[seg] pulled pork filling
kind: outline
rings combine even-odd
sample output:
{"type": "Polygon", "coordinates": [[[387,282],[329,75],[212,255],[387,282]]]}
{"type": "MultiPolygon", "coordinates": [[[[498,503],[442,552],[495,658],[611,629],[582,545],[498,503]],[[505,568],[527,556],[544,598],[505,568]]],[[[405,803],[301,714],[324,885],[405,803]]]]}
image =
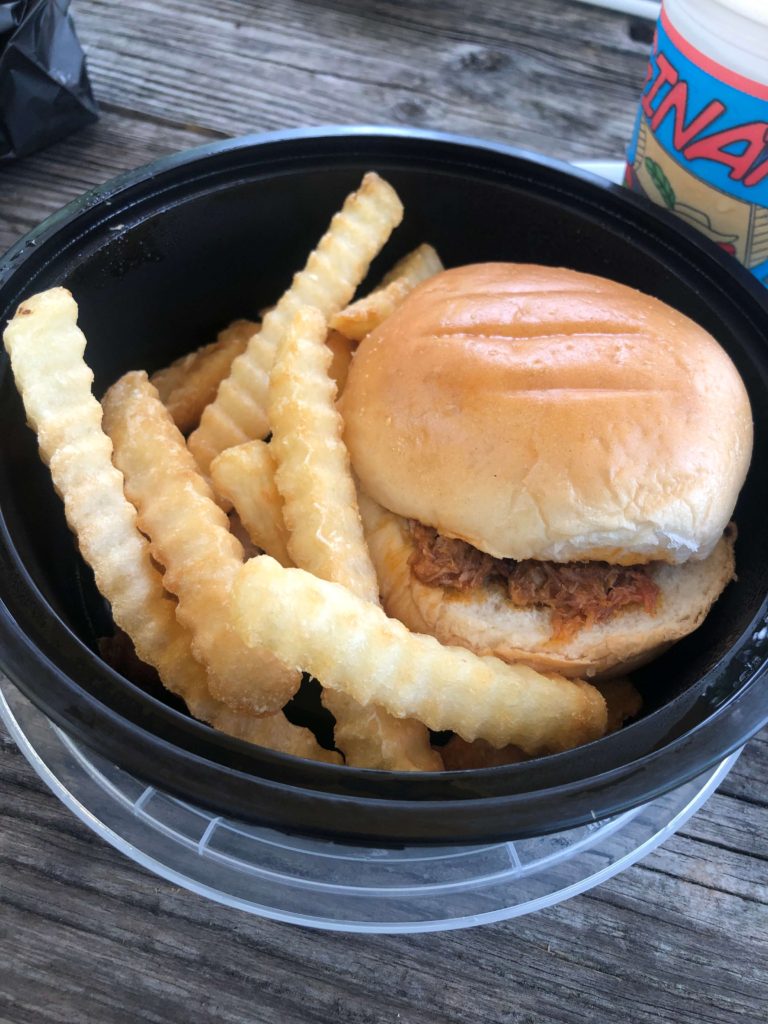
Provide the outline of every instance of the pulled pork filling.
{"type": "Polygon", "coordinates": [[[656,613],[661,591],[650,575],[651,565],[621,566],[599,561],[560,563],[532,560],[518,561],[495,558],[460,540],[443,537],[434,529],[411,519],[409,525],[414,543],[414,550],[409,560],[414,576],[423,584],[467,591],[492,581],[502,583],[512,604],[519,607],[539,606],[549,608],[552,616],[553,640],[566,640],[581,628],[606,621],[628,606],[640,606],[649,614],[656,613]]]}

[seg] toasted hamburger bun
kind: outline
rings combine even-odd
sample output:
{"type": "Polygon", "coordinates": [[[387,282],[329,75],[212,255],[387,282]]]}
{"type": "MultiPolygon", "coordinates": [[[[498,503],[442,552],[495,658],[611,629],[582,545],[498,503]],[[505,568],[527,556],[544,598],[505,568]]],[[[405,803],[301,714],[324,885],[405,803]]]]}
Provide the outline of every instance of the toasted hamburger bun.
{"type": "Polygon", "coordinates": [[[444,272],[421,285],[357,350],[341,401],[347,445],[363,491],[374,501],[361,503],[386,610],[414,630],[434,634],[441,641],[570,676],[605,677],[633,669],[697,627],[734,573],[733,540],[724,534],[746,474],[752,449],[752,421],[746,390],[728,355],[706,331],[662,302],[611,281],[563,269],[498,263],[467,266],[444,272]],[[554,640],[549,609],[513,606],[499,582],[463,593],[421,583],[410,573],[413,545],[406,520],[413,519],[499,558],[646,564],[662,595],[654,615],[635,605],[559,640],[554,640]]]}
{"type": "Polygon", "coordinates": [[[419,286],[394,314],[360,344],[341,401],[352,462],[366,492],[382,506],[499,557],[560,561],[601,560],[623,564],[708,558],[724,532],[746,474],[752,447],[752,420],[746,389],[728,355],[706,331],[662,302],[615,282],[565,269],[498,263],[461,267],[441,273],[419,286]]]}
{"type": "Polygon", "coordinates": [[[542,672],[552,672],[574,678],[608,678],[634,670],[657,656],[674,642],[696,629],[703,621],[712,605],[734,574],[734,548],[732,532],[726,532],[706,560],[691,560],[681,567],[657,562],[650,571],[661,592],[660,606],[655,616],[633,608],[624,610],[608,621],[579,629],[569,639],[553,641],[549,610],[540,607],[520,608],[510,604],[500,583],[462,593],[421,583],[411,572],[409,562],[414,547],[406,520],[386,511],[361,493],[360,508],[369,548],[380,583],[383,606],[389,616],[399,619],[413,631],[432,635],[445,644],[465,647],[480,655],[493,655],[511,663],[523,663],[542,672]]]}

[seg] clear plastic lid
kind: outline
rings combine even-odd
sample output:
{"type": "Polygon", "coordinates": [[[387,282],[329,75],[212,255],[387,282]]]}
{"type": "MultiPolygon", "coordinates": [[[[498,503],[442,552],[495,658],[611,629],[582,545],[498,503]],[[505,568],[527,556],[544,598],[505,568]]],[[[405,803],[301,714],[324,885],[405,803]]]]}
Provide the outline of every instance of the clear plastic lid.
{"type": "Polygon", "coordinates": [[[735,762],[738,752],[724,761],[715,771],[633,811],[558,834],[485,846],[409,847],[390,849],[352,846],[260,828],[215,815],[156,790],[80,746],[52,724],[4,678],[0,676],[0,716],[24,755],[59,799],[94,832],[132,860],[174,884],[236,909],[278,920],[332,930],[375,933],[407,933],[462,928],[508,919],[548,907],[605,881],[644,856],[676,831],[711,795],[735,762]]]}

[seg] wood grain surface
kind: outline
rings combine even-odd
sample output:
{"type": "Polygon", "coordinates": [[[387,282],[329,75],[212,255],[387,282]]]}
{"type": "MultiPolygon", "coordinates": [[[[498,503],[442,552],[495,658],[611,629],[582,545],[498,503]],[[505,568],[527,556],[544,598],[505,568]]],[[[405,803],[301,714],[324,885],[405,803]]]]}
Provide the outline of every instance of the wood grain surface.
{"type": "MultiPolygon", "coordinates": [[[[717,794],[681,831],[645,861],[598,888],[555,908],[504,924],[438,935],[368,937],[310,931],[236,913],[178,889],[138,868],[91,834],[48,793],[6,735],[0,735],[0,1020],[1,1024],[175,1022],[290,1022],[526,1024],[608,1021],[689,1024],[753,1024],[768,1019],[768,795],[768,734],[754,739],[717,794]]],[[[102,111],[99,123],[32,158],[0,169],[0,249],[80,192],[118,173],[169,152],[234,134],[321,123],[395,123],[465,132],[567,157],[620,157],[629,136],[650,39],[648,24],[565,0],[411,0],[349,0],[254,2],[247,0],[134,0],[129,4],[80,0],[72,5],[102,111]]]]}

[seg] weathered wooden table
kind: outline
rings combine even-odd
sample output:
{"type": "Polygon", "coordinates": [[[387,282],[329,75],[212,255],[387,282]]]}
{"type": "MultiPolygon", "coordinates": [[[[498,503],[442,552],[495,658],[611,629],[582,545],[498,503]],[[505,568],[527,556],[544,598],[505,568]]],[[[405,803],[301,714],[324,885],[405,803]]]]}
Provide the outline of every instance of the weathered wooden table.
{"type": "MultiPolygon", "coordinates": [[[[538,915],[472,931],[410,937],[366,937],[315,932],[263,921],[204,901],[143,872],[93,836],[48,793],[7,737],[0,736],[0,1021],[14,1024],[207,1020],[213,1021],[476,1022],[620,1021],[686,1024],[768,1020],[768,793],[768,735],[754,739],[717,795],[682,831],[642,863],[588,894],[538,915]]],[[[165,153],[225,136],[289,126],[341,122],[406,124],[471,133],[566,157],[618,157],[627,141],[650,40],[649,24],[565,0],[410,0],[279,0],[275,2],[179,0],[77,0],[74,11],[103,115],[99,123],[36,157],[0,170],[0,243],[2,248],[81,190],[165,153]]]]}

